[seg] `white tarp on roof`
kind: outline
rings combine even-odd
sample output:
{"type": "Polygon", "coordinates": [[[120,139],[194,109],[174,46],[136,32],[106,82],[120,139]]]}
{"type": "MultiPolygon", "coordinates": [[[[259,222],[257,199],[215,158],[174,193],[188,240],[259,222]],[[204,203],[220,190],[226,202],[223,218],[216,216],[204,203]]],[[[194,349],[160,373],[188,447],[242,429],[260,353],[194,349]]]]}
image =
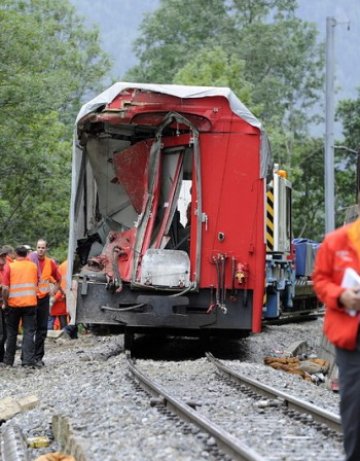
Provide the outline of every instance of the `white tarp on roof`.
{"type": "Polygon", "coordinates": [[[229,102],[230,106],[234,113],[254,127],[261,129],[261,123],[234,94],[230,88],[224,87],[189,86],[181,85],[159,84],[131,83],[132,82],[118,82],[84,105],[83,105],[76,119],[76,123],[83,117],[88,114],[95,111],[100,107],[114,100],[116,96],[124,90],[133,88],[161,93],[185,99],[190,98],[199,98],[219,96],[225,97],[229,102]]]}

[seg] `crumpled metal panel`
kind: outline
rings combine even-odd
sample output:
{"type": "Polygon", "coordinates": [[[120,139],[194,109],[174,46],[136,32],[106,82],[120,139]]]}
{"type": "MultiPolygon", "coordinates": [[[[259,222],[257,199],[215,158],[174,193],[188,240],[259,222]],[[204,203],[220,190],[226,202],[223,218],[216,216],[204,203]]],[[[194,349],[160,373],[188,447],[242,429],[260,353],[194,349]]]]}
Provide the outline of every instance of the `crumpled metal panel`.
{"type": "Polygon", "coordinates": [[[148,167],[148,162],[152,140],[146,140],[129,147],[120,152],[115,153],[113,158],[116,175],[119,182],[125,189],[130,200],[135,209],[138,214],[142,212],[147,191],[148,167]]]}
{"type": "Polygon", "coordinates": [[[141,282],[142,284],[151,286],[151,285],[167,287],[188,287],[190,284],[190,262],[188,254],[186,252],[179,250],[153,249],[148,249],[145,254],[142,261],[141,282]]]}

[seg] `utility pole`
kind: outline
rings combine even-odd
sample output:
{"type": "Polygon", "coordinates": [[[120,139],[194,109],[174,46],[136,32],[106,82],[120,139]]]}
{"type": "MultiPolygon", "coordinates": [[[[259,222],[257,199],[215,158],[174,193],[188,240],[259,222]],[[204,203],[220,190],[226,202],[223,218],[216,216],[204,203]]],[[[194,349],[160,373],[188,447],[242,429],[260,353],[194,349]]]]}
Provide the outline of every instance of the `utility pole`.
{"type": "Polygon", "coordinates": [[[324,158],[325,168],[325,232],[331,232],[335,227],[335,207],[334,202],[335,198],[334,177],[334,120],[335,116],[334,93],[335,63],[334,35],[336,23],[335,17],[327,17],[326,22],[326,93],[325,106],[326,110],[325,145],[325,154],[324,158]]]}

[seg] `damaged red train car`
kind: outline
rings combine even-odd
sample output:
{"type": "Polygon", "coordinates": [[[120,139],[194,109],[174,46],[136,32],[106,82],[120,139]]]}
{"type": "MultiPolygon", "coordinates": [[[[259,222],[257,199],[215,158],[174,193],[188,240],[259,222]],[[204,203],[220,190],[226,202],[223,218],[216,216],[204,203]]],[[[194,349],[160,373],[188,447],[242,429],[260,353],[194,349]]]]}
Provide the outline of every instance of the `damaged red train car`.
{"type": "Polygon", "coordinates": [[[126,83],[116,84],[82,107],[77,119],[74,145],[69,259],[78,283],[76,309],[76,323],[122,326],[127,333],[165,330],[173,334],[241,334],[260,331],[266,286],[265,262],[266,258],[265,214],[266,178],[272,171],[269,147],[260,123],[228,88],[126,83]]]}

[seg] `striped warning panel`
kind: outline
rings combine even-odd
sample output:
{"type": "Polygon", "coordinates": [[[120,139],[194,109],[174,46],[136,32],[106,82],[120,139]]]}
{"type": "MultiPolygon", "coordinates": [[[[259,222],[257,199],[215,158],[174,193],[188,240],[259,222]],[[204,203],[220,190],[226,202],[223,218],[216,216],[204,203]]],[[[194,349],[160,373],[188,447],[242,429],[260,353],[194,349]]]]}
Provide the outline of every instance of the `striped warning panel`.
{"type": "Polygon", "coordinates": [[[266,194],[266,251],[273,251],[274,247],[274,201],[273,188],[270,188],[266,194]]]}

